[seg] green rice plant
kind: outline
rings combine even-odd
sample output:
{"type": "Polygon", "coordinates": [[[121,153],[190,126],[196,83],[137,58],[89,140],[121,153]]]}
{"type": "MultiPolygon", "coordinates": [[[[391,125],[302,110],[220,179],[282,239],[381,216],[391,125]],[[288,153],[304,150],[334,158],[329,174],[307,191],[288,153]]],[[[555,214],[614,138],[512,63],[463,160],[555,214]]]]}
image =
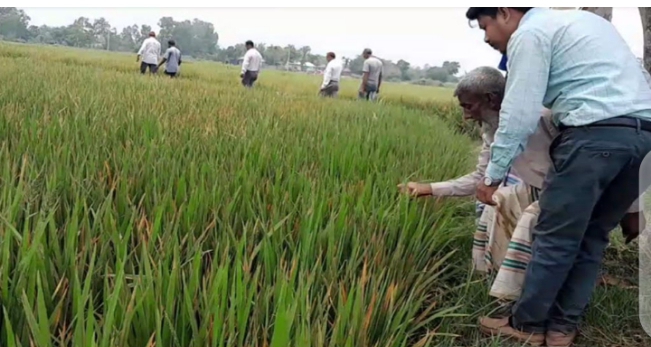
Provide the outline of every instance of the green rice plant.
{"type": "Polygon", "coordinates": [[[453,130],[443,111],[452,113],[448,100],[437,106],[417,106],[419,97],[401,96],[402,86],[386,84],[386,104],[360,102],[353,98],[323,99],[316,95],[317,80],[265,72],[254,90],[245,90],[239,83],[236,69],[205,63],[184,64],[182,77],[176,80],[139,75],[130,55],[1,44],[0,53],[0,181],[0,346],[356,346],[433,346],[454,341],[449,323],[460,315],[460,303],[454,300],[458,286],[466,282],[472,230],[472,207],[468,200],[412,200],[398,195],[396,185],[406,179],[438,180],[460,175],[473,166],[475,141],[453,130]]]}

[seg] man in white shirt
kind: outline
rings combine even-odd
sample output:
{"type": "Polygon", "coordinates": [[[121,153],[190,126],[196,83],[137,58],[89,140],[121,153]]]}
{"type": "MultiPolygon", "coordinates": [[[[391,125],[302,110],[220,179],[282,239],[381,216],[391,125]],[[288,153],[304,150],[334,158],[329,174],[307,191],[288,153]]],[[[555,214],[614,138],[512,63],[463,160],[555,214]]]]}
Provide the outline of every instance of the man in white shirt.
{"type": "Polygon", "coordinates": [[[240,77],[242,78],[242,83],[245,87],[250,88],[252,87],[254,82],[257,80],[259,71],[262,63],[262,57],[258,50],[254,47],[254,43],[250,40],[245,43],[247,51],[243,58],[242,69],[240,77]]]}
{"type": "Polygon", "coordinates": [[[145,74],[148,67],[151,74],[155,74],[157,71],[158,64],[161,51],[161,46],[158,40],[154,37],[157,35],[153,31],[149,33],[149,37],[145,39],[140,48],[138,52],[136,62],[140,61],[142,56],[142,60],[140,68],[141,74],[145,74]]]}
{"type": "Polygon", "coordinates": [[[324,73],[323,82],[320,89],[320,95],[327,97],[336,97],[338,93],[339,89],[339,82],[343,68],[342,62],[338,58],[337,60],[334,52],[328,52],[326,56],[327,64],[324,73]]]}

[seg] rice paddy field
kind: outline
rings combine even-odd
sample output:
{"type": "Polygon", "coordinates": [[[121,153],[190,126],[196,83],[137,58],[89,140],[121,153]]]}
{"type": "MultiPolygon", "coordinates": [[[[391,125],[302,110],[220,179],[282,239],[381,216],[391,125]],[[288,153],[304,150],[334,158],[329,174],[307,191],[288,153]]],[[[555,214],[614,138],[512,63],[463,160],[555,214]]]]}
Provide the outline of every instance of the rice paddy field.
{"type": "MultiPolygon", "coordinates": [[[[184,64],[179,79],[138,75],[134,55],[0,43],[0,330],[0,346],[99,346],[103,347],[198,346],[280,347],[293,346],[372,347],[389,346],[502,346],[506,342],[478,336],[476,318],[496,308],[487,294],[488,281],[471,273],[470,259],[474,221],[473,199],[427,199],[415,201],[397,194],[396,185],[407,180],[441,180],[467,173],[476,163],[476,128],[464,123],[448,89],[386,83],[379,104],[354,100],[359,81],[345,81],[339,100],[318,98],[319,77],[264,70],[254,90],[246,90],[238,83],[239,68],[200,62],[184,64]]],[[[637,290],[621,286],[600,287],[589,310],[580,343],[589,346],[643,346],[651,344],[639,324],[637,290]]],[[[607,266],[615,275],[635,281],[638,251],[617,241],[609,250],[607,266]]]]}

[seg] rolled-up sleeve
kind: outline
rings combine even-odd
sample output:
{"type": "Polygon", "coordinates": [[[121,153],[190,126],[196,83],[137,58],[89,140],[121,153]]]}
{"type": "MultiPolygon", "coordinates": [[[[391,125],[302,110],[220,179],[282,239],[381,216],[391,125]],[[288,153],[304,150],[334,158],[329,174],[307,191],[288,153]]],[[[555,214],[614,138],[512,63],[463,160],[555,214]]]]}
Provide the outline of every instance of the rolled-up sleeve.
{"type": "Polygon", "coordinates": [[[487,134],[482,134],[482,147],[478,156],[478,160],[475,171],[461,177],[449,181],[432,183],[431,184],[432,195],[437,197],[444,196],[469,196],[475,194],[477,186],[481,181],[484,176],[486,167],[488,163],[490,154],[490,143],[486,135],[487,134]]]}
{"type": "Polygon", "coordinates": [[[494,180],[503,180],[514,159],[523,151],[528,138],[535,130],[541,114],[543,100],[546,93],[549,76],[551,57],[551,43],[544,33],[533,29],[514,33],[508,44],[508,68],[509,74],[506,85],[505,96],[501,107],[499,125],[494,141],[491,147],[490,161],[486,170],[486,175],[494,180]]]}

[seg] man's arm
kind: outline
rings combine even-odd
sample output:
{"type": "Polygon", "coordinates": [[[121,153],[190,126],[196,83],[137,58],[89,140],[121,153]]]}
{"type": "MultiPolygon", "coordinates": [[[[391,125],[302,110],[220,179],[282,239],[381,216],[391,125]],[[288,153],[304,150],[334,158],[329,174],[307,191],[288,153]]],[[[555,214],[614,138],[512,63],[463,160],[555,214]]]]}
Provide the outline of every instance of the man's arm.
{"type": "Polygon", "coordinates": [[[244,57],[243,62],[241,74],[244,74],[247,70],[250,64],[250,63],[252,56],[248,50],[244,57]]]}
{"type": "Polygon", "coordinates": [[[363,71],[362,83],[360,89],[360,91],[365,92],[366,90],[366,86],[367,84],[370,71],[370,66],[368,62],[368,60],[366,60],[365,62],[364,60],[363,66],[362,73],[363,71]]]}
{"type": "Polygon", "coordinates": [[[170,54],[171,54],[170,50],[167,50],[161,61],[158,65],[159,69],[168,59],[170,54]]]}
{"type": "Polygon", "coordinates": [[[136,61],[138,62],[139,61],[142,54],[144,50],[146,45],[146,41],[143,41],[140,48],[137,53],[137,57],[136,61]]]}
{"type": "Polygon", "coordinates": [[[469,196],[474,195],[478,184],[484,176],[486,168],[488,164],[490,155],[490,144],[487,140],[486,136],[482,134],[482,147],[478,157],[478,160],[476,168],[473,172],[453,180],[442,182],[432,183],[431,186],[432,196],[469,196]]]}
{"type": "Polygon", "coordinates": [[[323,82],[321,88],[321,90],[325,89],[326,87],[330,82],[332,78],[332,64],[328,63],[324,72],[324,77],[323,82]]]}
{"type": "Polygon", "coordinates": [[[378,80],[377,91],[379,92],[382,81],[383,69],[384,68],[380,67],[380,72],[378,80]]]}
{"type": "Polygon", "coordinates": [[[508,46],[508,65],[509,77],[506,84],[505,96],[501,107],[499,124],[491,150],[490,160],[485,174],[493,180],[502,180],[506,175],[508,169],[518,154],[523,150],[528,138],[535,130],[541,115],[540,111],[544,97],[546,93],[551,61],[551,42],[544,34],[534,30],[529,30],[513,34],[508,46]]]}

